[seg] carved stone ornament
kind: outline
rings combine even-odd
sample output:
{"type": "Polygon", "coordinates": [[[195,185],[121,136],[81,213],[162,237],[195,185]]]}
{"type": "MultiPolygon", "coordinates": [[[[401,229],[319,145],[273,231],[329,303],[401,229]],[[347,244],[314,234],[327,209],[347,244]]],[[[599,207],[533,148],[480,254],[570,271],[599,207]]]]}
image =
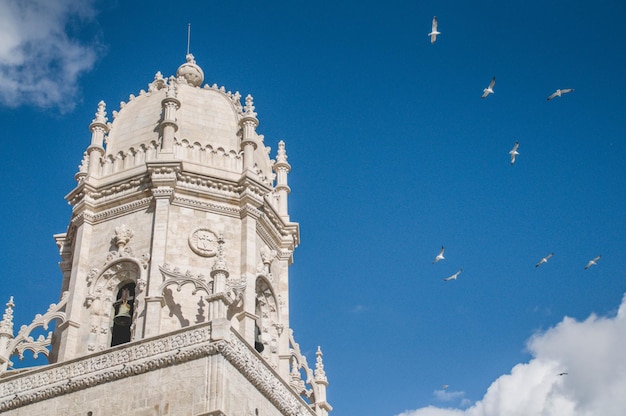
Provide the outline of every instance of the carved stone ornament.
{"type": "Polygon", "coordinates": [[[113,238],[114,243],[120,251],[125,247],[133,236],[134,232],[124,224],[115,228],[115,235],[113,238]]]}
{"type": "Polygon", "coordinates": [[[206,227],[198,227],[192,231],[188,239],[189,246],[193,252],[203,257],[212,257],[217,254],[218,246],[218,235],[206,227]]]}
{"type": "Polygon", "coordinates": [[[104,351],[87,357],[58,365],[34,370],[0,382],[0,413],[34,403],[59,397],[63,395],[121,379],[126,378],[216,354],[221,354],[275,406],[285,416],[316,416],[315,411],[289,387],[287,383],[273,372],[261,358],[233,331],[227,339],[211,341],[211,324],[209,323],[141,342],[130,344],[125,348],[104,351]]]}

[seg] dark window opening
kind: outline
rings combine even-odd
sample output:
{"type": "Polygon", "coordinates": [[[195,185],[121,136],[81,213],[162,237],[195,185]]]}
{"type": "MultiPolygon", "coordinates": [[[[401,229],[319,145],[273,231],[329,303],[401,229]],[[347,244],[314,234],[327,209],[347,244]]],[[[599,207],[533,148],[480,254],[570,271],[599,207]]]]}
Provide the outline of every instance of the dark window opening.
{"type": "Polygon", "coordinates": [[[114,305],[114,316],[112,332],[111,346],[114,346],[130,342],[131,338],[131,328],[132,318],[134,311],[135,283],[128,283],[119,290],[114,305]]]}

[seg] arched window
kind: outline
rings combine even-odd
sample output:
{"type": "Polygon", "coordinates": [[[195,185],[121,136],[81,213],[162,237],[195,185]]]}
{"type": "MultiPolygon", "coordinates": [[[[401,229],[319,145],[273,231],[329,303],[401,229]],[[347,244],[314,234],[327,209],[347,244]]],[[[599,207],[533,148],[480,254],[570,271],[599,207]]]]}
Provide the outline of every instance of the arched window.
{"type": "Polygon", "coordinates": [[[113,326],[111,332],[111,346],[114,346],[130,342],[131,338],[131,327],[134,310],[135,284],[131,282],[121,287],[117,293],[116,300],[113,304],[114,312],[113,326]]]}

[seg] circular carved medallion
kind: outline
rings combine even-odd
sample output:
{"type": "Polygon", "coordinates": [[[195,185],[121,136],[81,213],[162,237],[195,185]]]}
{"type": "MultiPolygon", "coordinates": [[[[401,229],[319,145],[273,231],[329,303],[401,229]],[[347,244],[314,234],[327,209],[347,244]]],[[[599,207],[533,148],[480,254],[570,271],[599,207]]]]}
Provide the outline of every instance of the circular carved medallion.
{"type": "Polygon", "coordinates": [[[218,242],[217,244],[218,236],[212,231],[205,227],[198,227],[190,235],[188,240],[190,248],[197,254],[204,257],[211,257],[217,254],[218,242]]]}

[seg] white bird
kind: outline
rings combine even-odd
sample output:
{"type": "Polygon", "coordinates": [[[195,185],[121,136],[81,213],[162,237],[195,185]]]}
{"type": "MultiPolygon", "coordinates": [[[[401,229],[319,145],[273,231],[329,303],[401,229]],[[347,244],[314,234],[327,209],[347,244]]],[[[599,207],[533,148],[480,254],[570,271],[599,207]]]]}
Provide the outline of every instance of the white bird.
{"type": "Polygon", "coordinates": [[[547,262],[554,254],[555,253],[551,253],[541,259],[536,265],[535,267],[538,267],[547,262]]]}
{"type": "Polygon", "coordinates": [[[456,280],[457,278],[461,273],[462,272],[462,268],[460,268],[457,272],[452,275],[448,277],[443,279],[445,281],[456,280]]]}
{"type": "Polygon", "coordinates": [[[437,256],[435,258],[433,262],[433,264],[434,264],[440,261],[445,259],[444,254],[444,245],[443,247],[442,245],[441,250],[437,256]]]}
{"type": "Polygon", "coordinates": [[[517,150],[519,146],[519,143],[516,141],[513,148],[512,149],[509,153],[511,156],[511,165],[515,164],[516,156],[520,154],[519,153],[517,150]]]}
{"type": "Polygon", "coordinates": [[[488,87],[484,89],[483,88],[483,93],[481,97],[482,98],[484,99],[485,98],[490,94],[494,93],[493,88],[495,84],[496,78],[494,75],[488,87]]]}
{"type": "Polygon", "coordinates": [[[436,36],[442,34],[437,30],[438,24],[438,22],[436,16],[434,16],[432,21],[432,25],[431,32],[427,35],[431,37],[431,42],[433,45],[436,41],[436,36]]]}
{"type": "Polygon", "coordinates": [[[601,257],[600,255],[596,257],[588,262],[588,263],[584,268],[585,270],[588,269],[593,266],[597,264],[597,262],[601,257]]]}
{"type": "Polygon", "coordinates": [[[443,384],[442,386],[442,390],[443,388],[444,390],[448,388],[450,386],[446,384],[443,384]]]}
{"type": "Polygon", "coordinates": [[[567,89],[557,89],[554,93],[550,95],[547,99],[549,101],[557,96],[560,97],[564,94],[575,91],[571,88],[567,89]]]}

